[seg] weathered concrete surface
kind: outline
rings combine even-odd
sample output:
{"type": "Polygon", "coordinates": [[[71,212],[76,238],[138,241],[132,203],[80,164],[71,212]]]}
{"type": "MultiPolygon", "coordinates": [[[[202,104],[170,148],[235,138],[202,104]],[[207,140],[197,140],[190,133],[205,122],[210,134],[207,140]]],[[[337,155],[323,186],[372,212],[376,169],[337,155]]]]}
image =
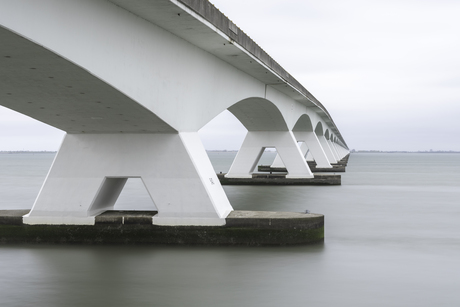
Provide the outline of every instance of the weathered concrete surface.
{"type": "Polygon", "coordinates": [[[341,176],[336,174],[320,174],[318,173],[314,175],[314,178],[286,178],[286,174],[253,174],[251,178],[226,178],[225,173],[217,174],[220,181],[221,185],[341,185],[341,176]]]}
{"type": "Polygon", "coordinates": [[[324,240],[324,215],[314,214],[286,212],[244,211],[234,211],[227,217],[225,226],[160,226],[152,224],[152,217],[158,212],[154,211],[109,211],[97,216],[95,225],[26,225],[22,223],[22,216],[30,210],[0,210],[0,243],[45,243],[68,244],[141,244],[164,245],[234,245],[255,246],[307,244],[324,240]]]}
{"type": "Polygon", "coordinates": [[[157,214],[157,211],[107,211],[95,217],[95,221],[96,225],[120,224],[131,225],[147,225],[152,224],[152,217],[157,214]]]}
{"type": "Polygon", "coordinates": [[[28,213],[29,213],[30,210],[0,210],[0,225],[22,225],[22,216],[28,213]]]}

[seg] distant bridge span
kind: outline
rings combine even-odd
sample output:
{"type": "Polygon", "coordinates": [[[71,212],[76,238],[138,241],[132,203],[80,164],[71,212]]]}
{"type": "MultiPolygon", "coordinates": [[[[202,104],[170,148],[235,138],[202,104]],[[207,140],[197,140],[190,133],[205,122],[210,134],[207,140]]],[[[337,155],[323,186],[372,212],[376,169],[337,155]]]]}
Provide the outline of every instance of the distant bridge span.
{"type": "Polygon", "coordinates": [[[329,167],[349,153],[347,145],[326,109],[304,88],[229,20],[205,0],[98,0],[0,0],[0,104],[67,132],[60,149],[30,213],[24,217],[24,222],[31,224],[93,224],[95,215],[112,208],[127,179],[134,177],[141,178],[159,211],[152,222],[161,225],[223,225],[229,212],[233,210],[220,184],[198,136],[198,130],[226,109],[233,113],[249,131],[227,177],[249,177],[264,147],[275,147],[291,178],[312,178],[312,174],[296,141],[304,142],[320,167],[329,167]]]}

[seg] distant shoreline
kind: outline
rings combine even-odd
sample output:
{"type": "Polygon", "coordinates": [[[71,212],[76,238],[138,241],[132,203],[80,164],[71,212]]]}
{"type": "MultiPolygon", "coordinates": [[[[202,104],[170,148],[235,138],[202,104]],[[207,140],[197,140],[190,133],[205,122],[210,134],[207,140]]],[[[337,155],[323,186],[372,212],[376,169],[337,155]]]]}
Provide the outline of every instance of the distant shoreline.
{"type": "Polygon", "coordinates": [[[0,151],[0,154],[42,154],[53,153],[57,153],[57,151],[0,151]]]}
{"type": "Polygon", "coordinates": [[[369,150],[352,150],[351,153],[425,153],[423,154],[430,153],[460,153],[460,151],[456,151],[448,150],[450,151],[445,150],[441,150],[419,151],[387,151],[369,150]]]}

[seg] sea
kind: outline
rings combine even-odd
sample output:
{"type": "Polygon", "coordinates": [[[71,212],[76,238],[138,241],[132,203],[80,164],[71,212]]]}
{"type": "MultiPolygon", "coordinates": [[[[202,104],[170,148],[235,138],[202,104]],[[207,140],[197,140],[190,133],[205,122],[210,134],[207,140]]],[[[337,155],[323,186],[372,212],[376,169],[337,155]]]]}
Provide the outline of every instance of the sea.
{"type": "MultiPolygon", "coordinates": [[[[325,242],[305,246],[263,247],[144,246],[130,245],[0,245],[0,306],[255,306],[354,306],[415,306],[460,306],[460,153],[352,153],[340,186],[224,186],[225,191],[235,210],[283,211],[320,213],[325,215],[325,242]]],[[[30,209],[54,158],[54,153],[4,154],[0,154],[0,209],[30,209]]],[[[155,208],[140,180],[130,179],[116,205],[116,209],[147,210],[155,208]]],[[[234,158],[235,152],[208,152],[216,172],[227,172],[234,158]]],[[[275,153],[265,153],[261,163],[269,164],[275,153]]]]}

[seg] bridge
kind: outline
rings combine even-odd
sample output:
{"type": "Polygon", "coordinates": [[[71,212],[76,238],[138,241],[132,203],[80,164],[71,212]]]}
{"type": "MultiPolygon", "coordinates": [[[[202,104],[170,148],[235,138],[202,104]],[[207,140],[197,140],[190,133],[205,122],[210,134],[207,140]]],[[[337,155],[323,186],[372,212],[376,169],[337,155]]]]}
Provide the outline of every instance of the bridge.
{"type": "Polygon", "coordinates": [[[226,177],[233,178],[249,178],[265,147],[275,147],[279,156],[274,164],[285,167],[288,173],[287,178],[313,178],[305,158],[306,153],[316,161],[318,167],[328,168],[349,153],[346,143],[325,107],[242,31],[206,0],[18,0],[12,1],[2,0],[0,14],[0,104],[66,132],[65,137],[31,211],[22,218],[25,224],[62,224],[93,225],[97,215],[112,209],[127,179],[140,177],[159,211],[152,219],[155,225],[224,225],[226,216],[233,210],[220,184],[198,135],[198,130],[222,112],[228,109],[246,127],[248,133],[226,177]]]}

